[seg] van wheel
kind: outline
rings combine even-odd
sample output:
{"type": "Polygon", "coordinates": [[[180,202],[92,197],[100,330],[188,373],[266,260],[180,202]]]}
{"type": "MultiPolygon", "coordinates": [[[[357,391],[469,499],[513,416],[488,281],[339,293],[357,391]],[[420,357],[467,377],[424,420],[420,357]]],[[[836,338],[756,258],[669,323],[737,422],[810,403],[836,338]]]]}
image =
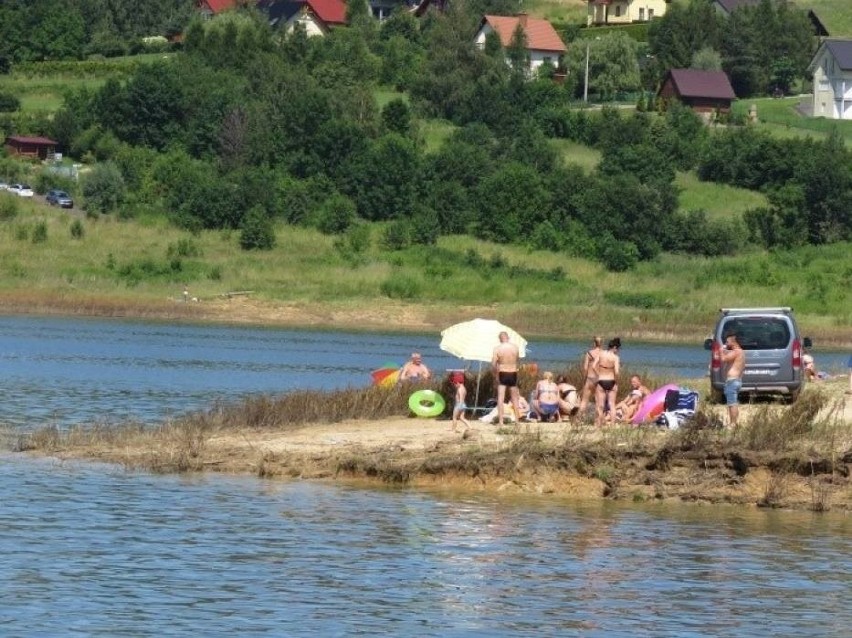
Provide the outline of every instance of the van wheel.
{"type": "Polygon", "coordinates": [[[712,388],[711,389],[710,394],[710,398],[709,400],[711,404],[721,404],[725,402],[724,391],[712,388]]]}
{"type": "Polygon", "coordinates": [[[792,391],[788,396],[787,394],[786,403],[791,404],[795,403],[798,399],[800,394],[801,389],[792,391]]]}

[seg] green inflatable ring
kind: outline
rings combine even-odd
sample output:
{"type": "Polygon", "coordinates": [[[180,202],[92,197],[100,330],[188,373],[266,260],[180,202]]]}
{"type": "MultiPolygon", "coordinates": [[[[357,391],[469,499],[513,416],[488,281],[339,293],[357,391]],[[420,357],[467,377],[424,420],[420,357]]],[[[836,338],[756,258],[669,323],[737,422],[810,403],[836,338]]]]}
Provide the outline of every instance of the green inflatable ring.
{"type": "Polygon", "coordinates": [[[440,394],[432,390],[421,390],[413,393],[408,400],[408,406],[415,415],[422,417],[435,417],[441,414],[445,408],[445,400],[440,394]]]}

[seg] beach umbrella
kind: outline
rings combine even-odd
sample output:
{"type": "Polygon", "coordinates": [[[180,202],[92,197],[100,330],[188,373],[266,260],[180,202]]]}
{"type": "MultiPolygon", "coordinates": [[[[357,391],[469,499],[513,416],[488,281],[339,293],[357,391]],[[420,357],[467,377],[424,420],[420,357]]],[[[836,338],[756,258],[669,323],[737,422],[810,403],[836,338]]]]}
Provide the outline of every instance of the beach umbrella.
{"type": "Polygon", "coordinates": [[[374,385],[380,385],[386,387],[396,384],[399,378],[400,370],[400,366],[392,363],[386,363],[381,367],[371,372],[371,375],[374,385]]]}
{"type": "Polygon", "coordinates": [[[478,362],[477,384],[474,410],[478,405],[482,362],[491,362],[494,348],[499,344],[499,333],[506,332],[509,336],[509,342],[515,344],[519,350],[520,357],[526,357],[527,341],[513,329],[495,320],[477,318],[468,321],[455,324],[442,331],[441,336],[440,349],[462,359],[478,362]]]}

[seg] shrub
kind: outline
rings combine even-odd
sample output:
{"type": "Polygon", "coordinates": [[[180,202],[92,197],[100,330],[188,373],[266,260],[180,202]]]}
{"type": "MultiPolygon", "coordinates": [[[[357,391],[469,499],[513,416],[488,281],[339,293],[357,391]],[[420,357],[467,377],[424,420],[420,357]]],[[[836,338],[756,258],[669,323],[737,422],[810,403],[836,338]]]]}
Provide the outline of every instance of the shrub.
{"type": "Polygon", "coordinates": [[[383,282],[380,287],[380,291],[386,296],[393,299],[399,299],[408,300],[420,297],[422,289],[420,282],[410,276],[397,274],[390,277],[383,282]]]}
{"type": "Polygon", "coordinates": [[[47,225],[45,221],[39,221],[34,227],[32,233],[31,240],[33,244],[43,243],[47,241],[48,235],[47,225]]]}
{"type": "Polygon", "coordinates": [[[208,279],[215,281],[221,281],[223,274],[222,267],[218,265],[212,267],[208,275],[208,279]]]}
{"type": "Polygon", "coordinates": [[[182,257],[199,257],[203,254],[201,250],[192,238],[181,238],[175,244],[170,244],[167,248],[167,256],[171,258],[175,256],[182,257]]]}
{"type": "Polygon", "coordinates": [[[412,235],[413,231],[411,222],[408,220],[395,220],[388,225],[384,230],[382,242],[385,247],[390,250],[402,250],[412,245],[412,235]]]}
{"type": "Polygon", "coordinates": [[[14,112],[20,110],[20,101],[16,96],[4,91],[0,91],[0,112],[14,112]]]}
{"type": "Polygon", "coordinates": [[[79,219],[75,219],[72,223],[70,227],[70,233],[72,238],[77,239],[82,239],[84,235],[84,228],[82,223],[79,219]]]}
{"type": "Polygon", "coordinates": [[[243,226],[240,236],[240,245],[243,250],[271,250],[275,245],[276,240],[272,221],[261,206],[256,206],[249,210],[243,222],[243,226]]]}
{"type": "Polygon", "coordinates": [[[610,235],[606,235],[599,241],[598,248],[598,257],[607,269],[614,272],[623,272],[629,270],[635,266],[639,259],[639,251],[634,243],[627,241],[618,241],[610,235]]]}
{"type": "Polygon", "coordinates": [[[108,213],[114,210],[123,202],[126,190],[124,180],[116,164],[111,161],[96,165],[82,180],[82,191],[84,199],[84,207],[87,212],[93,212],[108,213]]]}
{"type": "Polygon", "coordinates": [[[0,194],[0,221],[7,221],[16,217],[19,212],[19,205],[16,197],[5,194],[0,194]]]}
{"type": "Polygon", "coordinates": [[[326,200],[320,207],[316,215],[316,225],[319,230],[326,234],[338,234],[347,231],[354,223],[356,219],[356,207],[352,200],[345,196],[340,194],[335,194],[326,200]]]}

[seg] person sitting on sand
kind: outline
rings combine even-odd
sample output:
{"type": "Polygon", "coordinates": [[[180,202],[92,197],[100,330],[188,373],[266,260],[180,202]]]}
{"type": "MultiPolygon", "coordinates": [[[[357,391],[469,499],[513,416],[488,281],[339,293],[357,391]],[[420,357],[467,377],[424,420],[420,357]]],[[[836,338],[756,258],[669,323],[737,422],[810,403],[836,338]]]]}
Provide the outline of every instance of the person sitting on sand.
{"type": "Polygon", "coordinates": [[[549,421],[554,420],[561,423],[561,416],[559,404],[559,393],[557,384],[553,380],[553,372],[547,371],[543,373],[543,377],[536,385],[532,402],[532,406],[535,413],[540,421],[549,421]]]}
{"type": "Polygon", "coordinates": [[[422,355],[418,352],[413,352],[409,361],[401,369],[399,377],[400,381],[406,381],[411,382],[424,381],[429,379],[431,375],[430,371],[422,361],[422,355]]]}
{"type": "Polygon", "coordinates": [[[806,350],[802,357],[802,361],[805,379],[809,381],[816,381],[821,380],[821,378],[817,371],[814,358],[810,351],[806,350]]]}
{"type": "MultiPolygon", "coordinates": [[[[527,419],[530,412],[530,406],[528,402],[523,396],[518,396],[518,403],[521,413],[520,419],[527,419]]],[[[504,403],[504,417],[511,422],[516,421],[514,408],[512,404],[511,398],[504,403]]],[[[480,418],[479,420],[486,423],[493,423],[499,416],[498,411],[498,407],[495,406],[492,410],[480,418]]]]}
{"type": "Polygon", "coordinates": [[[641,407],[643,401],[651,392],[647,387],[642,384],[641,378],[636,374],[630,377],[631,389],[627,396],[619,403],[615,407],[615,420],[621,422],[629,422],[641,407]]]}
{"type": "Polygon", "coordinates": [[[557,387],[559,394],[559,403],[560,413],[565,416],[573,417],[579,412],[578,394],[575,386],[571,385],[568,381],[566,375],[561,375],[556,378],[557,387]]]}

